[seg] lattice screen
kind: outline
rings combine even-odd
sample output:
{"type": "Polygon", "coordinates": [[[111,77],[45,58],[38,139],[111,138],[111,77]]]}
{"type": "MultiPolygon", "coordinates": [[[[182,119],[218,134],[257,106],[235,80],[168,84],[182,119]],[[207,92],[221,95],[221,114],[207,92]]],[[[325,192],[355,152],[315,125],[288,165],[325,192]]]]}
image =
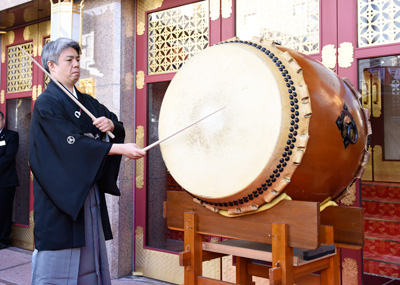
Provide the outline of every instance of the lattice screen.
{"type": "Polygon", "coordinates": [[[148,74],[157,74],[176,71],[190,58],[200,51],[204,49],[208,46],[209,33],[208,22],[208,14],[207,1],[203,1],[158,12],[148,14],[148,74]]]}
{"type": "Polygon", "coordinates": [[[32,82],[33,62],[17,47],[20,46],[31,55],[33,54],[33,44],[34,43],[30,42],[19,45],[11,46],[7,48],[7,93],[19,92],[32,90],[32,82]]]}
{"type": "Polygon", "coordinates": [[[237,0],[236,33],[239,38],[243,40],[250,40],[254,36],[260,37],[277,42],[286,47],[308,54],[319,52],[319,12],[320,0],[283,0],[257,0],[251,1],[241,0],[237,0]]]}
{"type": "Polygon", "coordinates": [[[358,46],[363,47],[399,42],[400,38],[400,0],[358,0],[358,46]]]}

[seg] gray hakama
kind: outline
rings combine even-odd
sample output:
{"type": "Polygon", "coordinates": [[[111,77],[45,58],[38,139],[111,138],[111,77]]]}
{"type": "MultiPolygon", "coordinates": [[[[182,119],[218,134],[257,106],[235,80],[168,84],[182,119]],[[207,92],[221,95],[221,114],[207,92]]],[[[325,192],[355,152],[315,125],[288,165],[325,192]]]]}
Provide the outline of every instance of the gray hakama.
{"type": "Polygon", "coordinates": [[[39,251],[35,249],[32,258],[32,285],[53,284],[61,285],[68,284],[111,284],[106,248],[100,213],[100,200],[97,186],[94,186],[89,192],[84,204],[85,228],[85,246],[80,248],[75,248],[59,250],[45,250],[39,251]]]}

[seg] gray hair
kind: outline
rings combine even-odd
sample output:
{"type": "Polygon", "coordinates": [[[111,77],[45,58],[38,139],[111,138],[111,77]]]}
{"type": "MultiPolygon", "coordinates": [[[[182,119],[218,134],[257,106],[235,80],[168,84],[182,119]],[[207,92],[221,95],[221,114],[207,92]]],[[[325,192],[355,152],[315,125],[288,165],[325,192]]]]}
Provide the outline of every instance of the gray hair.
{"type": "Polygon", "coordinates": [[[67,38],[58,38],[57,40],[48,42],[43,48],[41,56],[42,64],[42,65],[46,70],[46,71],[50,72],[47,63],[48,62],[50,61],[55,63],[58,64],[58,60],[61,53],[61,52],[67,48],[71,47],[75,49],[79,55],[81,52],[80,44],[71,39],[67,38]]]}

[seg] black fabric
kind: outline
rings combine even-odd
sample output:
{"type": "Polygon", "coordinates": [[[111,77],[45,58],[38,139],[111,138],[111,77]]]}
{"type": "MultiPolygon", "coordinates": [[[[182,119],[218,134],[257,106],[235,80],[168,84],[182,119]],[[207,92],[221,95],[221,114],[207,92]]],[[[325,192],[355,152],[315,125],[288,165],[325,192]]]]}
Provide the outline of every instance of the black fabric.
{"type": "Polygon", "coordinates": [[[0,188],[14,187],[19,186],[19,182],[16,169],[16,165],[15,158],[18,150],[19,144],[19,135],[17,132],[9,130],[4,128],[0,135],[0,188]]]}
{"type": "Polygon", "coordinates": [[[4,244],[8,245],[12,243],[10,238],[12,225],[12,217],[15,192],[16,187],[10,187],[6,188],[0,188],[0,244],[4,244]]]}
{"type": "Polygon", "coordinates": [[[0,134],[0,243],[7,245],[11,243],[10,239],[12,223],[12,217],[15,193],[16,186],[19,186],[19,182],[16,167],[16,163],[15,159],[19,145],[19,135],[16,131],[7,130],[5,127],[0,134]]]}
{"type": "MultiPolygon", "coordinates": [[[[35,103],[31,123],[29,149],[29,161],[34,177],[34,212],[35,226],[34,230],[35,246],[38,250],[51,250],[85,246],[83,208],[84,202],[91,187],[96,183],[100,190],[100,196],[104,199],[104,193],[120,194],[116,182],[118,175],[121,156],[109,156],[108,154],[113,142],[123,142],[125,135],[123,126],[114,114],[92,97],[77,91],[78,99],[95,117],[105,116],[113,121],[115,128],[114,133],[116,137],[109,142],[101,141],[106,136],[93,125],[90,117],[58,87],[52,80],[46,89],[38,98],[35,103]],[[76,112],[81,114],[80,118],[75,117],[76,112]]],[[[106,239],[112,238],[109,220],[102,218],[106,239]]],[[[101,208],[102,216],[108,216],[105,204],[101,208]]]]}

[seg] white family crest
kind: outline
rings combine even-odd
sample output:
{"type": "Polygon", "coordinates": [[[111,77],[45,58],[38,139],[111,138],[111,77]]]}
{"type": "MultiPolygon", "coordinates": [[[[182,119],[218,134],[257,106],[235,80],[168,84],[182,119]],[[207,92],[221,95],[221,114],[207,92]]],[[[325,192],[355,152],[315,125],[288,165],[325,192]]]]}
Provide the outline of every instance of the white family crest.
{"type": "Polygon", "coordinates": [[[68,144],[74,144],[75,142],[75,138],[72,136],[68,136],[67,139],[68,144]]]}

